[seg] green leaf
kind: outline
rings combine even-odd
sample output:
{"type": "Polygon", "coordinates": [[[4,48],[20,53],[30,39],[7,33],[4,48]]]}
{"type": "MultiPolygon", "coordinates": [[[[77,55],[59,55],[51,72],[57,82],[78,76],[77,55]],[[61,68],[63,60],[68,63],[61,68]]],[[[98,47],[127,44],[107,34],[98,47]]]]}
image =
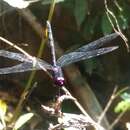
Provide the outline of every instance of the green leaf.
{"type": "Polygon", "coordinates": [[[85,61],[84,60],[85,72],[86,72],[91,75],[96,68],[97,68],[98,64],[97,62],[99,62],[95,59],[89,59],[85,61]]]}
{"type": "Polygon", "coordinates": [[[124,92],[124,93],[119,96],[124,100],[129,100],[130,103],[130,94],[126,92],[124,92]]]}
{"type": "Polygon", "coordinates": [[[126,18],[121,14],[120,14],[116,16],[118,17],[117,18],[120,28],[124,30],[128,28],[129,24],[128,26],[128,22],[126,18]]]}
{"type": "Polygon", "coordinates": [[[73,0],[66,0],[63,4],[64,7],[66,8],[72,13],[74,9],[74,5],[75,1],[73,0]]]}
{"type": "Polygon", "coordinates": [[[84,37],[87,37],[87,40],[91,40],[93,35],[95,31],[95,27],[97,22],[97,16],[95,16],[92,20],[91,18],[86,21],[83,28],[83,33],[84,37]]]}
{"type": "MultiPolygon", "coordinates": [[[[45,0],[41,3],[44,5],[51,4],[52,2],[52,0],[45,0]]],[[[64,2],[64,0],[56,0],[56,3],[64,2]]]]}
{"type": "Polygon", "coordinates": [[[115,114],[116,113],[124,112],[130,110],[130,100],[124,100],[126,101],[122,101],[118,103],[114,110],[115,114]]]}
{"type": "Polygon", "coordinates": [[[78,25],[79,26],[80,26],[85,18],[85,17],[87,13],[87,4],[86,0],[75,0],[74,13],[76,20],[76,21],[78,25]]]}
{"type": "Polygon", "coordinates": [[[101,24],[103,34],[106,35],[111,33],[112,31],[112,27],[108,19],[106,14],[104,13],[103,17],[102,18],[102,26],[101,24]]]}
{"type": "Polygon", "coordinates": [[[7,104],[2,100],[0,100],[0,116],[3,116],[4,117],[6,113],[7,109],[7,104]]]}
{"type": "Polygon", "coordinates": [[[5,116],[7,109],[7,104],[2,100],[0,100],[0,120],[1,120],[0,124],[0,128],[4,127],[3,128],[3,130],[6,126],[5,120],[5,116]]]}
{"type": "Polygon", "coordinates": [[[130,10],[129,5],[127,2],[119,1],[118,0],[119,6],[120,4],[121,9],[118,14],[117,16],[121,29],[125,29],[124,30],[129,28],[130,16],[130,12],[129,14],[130,10]]]}
{"type": "Polygon", "coordinates": [[[16,122],[14,127],[13,130],[16,130],[23,126],[27,121],[31,119],[34,115],[33,113],[26,113],[28,114],[24,114],[21,116],[19,118],[16,122]]]}

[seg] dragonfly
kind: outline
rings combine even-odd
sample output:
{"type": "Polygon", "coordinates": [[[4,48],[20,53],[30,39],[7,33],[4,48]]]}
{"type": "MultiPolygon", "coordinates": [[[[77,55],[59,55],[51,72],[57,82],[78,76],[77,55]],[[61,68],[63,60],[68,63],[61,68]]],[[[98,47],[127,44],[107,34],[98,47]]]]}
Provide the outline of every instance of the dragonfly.
{"type": "Polygon", "coordinates": [[[53,36],[50,22],[48,21],[47,21],[48,39],[48,43],[51,49],[52,60],[52,64],[50,64],[40,58],[34,57],[36,59],[35,66],[33,60],[30,60],[25,54],[13,52],[8,51],[4,50],[0,50],[0,56],[11,59],[16,60],[22,62],[22,63],[15,65],[10,67],[0,68],[0,74],[6,74],[22,72],[30,71],[35,70],[45,70],[49,71],[49,69],[52,73],[52,77],[55,84],[56,85],[61,87],[65,84],[65,80],[63,75],[62,68],[63,67],[68,65],[82,60],[89,59],[93,57],[97,57],[97,56],[105,54],[113,51],[117,49],[119,47],[117,46],[113,46],[100,48],[105,45],[110,41],[118,37],[119,36],[117,33],[113,33],[105,36],[95,41],[91,42],[88,44],[84,45],[81,47],[73,51],[63,55],[59,58],[56,61],[56,54],[55,49],[53,36]]]}

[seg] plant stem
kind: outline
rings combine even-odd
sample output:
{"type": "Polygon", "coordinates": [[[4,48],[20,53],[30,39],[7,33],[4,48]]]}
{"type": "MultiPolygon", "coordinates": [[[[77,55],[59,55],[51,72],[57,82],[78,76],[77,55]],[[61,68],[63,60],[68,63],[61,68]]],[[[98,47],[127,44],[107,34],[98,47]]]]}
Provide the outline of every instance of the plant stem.
{"type": "MultiPolygon", "coordinates": [[[[24,105],[25,97],[28,92],[29,88],[31,88],[33,80],[35,76],[36,70],[35,70],[31,72],[28,82],[23,92],[22,92],[20,100],[17,106],[16,105],[15,113],[14,111],[12,122],[16,122],[17,119],[20,114],[22,109],[24,105]]],[[[41,44],[37,57],[41,57],[44,47],[45,44],[47,40],[47,37],[46,39],[42,38],[41,44]]],[[[49,14],[48,19],[50,22],[51,20],[53,15],[55,4],[55,0],[53,0],[52,4],[51,5],[49,14]]]]}
{"type": "Polygon", "coordinates": [[[108,129],[108,130],[112,130],[113,128],[119,121],[125,113],[127,111],[124,111],[120,113],[114,121],[110,126],[108,129]]]}
{"type": "Polygon", "coordinates": [[[101,123],[106,113],[110,107],[112,103],[116,96],[115,95],[117,91],[117,87],[118,89],[117,85],[114,89],[112,94],[105,108],[101,114],[98,120],[98,124],[102,124],[101,123]]]}
{"type": "Polygon", "coordinates": [[[101,128],[103,127],[99,125],[101,124],[96,123],[89,115],[84,109],[80,103],[73,97],[69,91],[70,90],[68,90],[63,86],[62,85],[62,89],[65,93],[65,94],[70,96],[74,98],[76,100],[73,100],[75,104],[79,109],[88,119],[92,124],[93,122],[93,126],[94,125],[96,130],[103,129],[101,130],[106,130],[103,128],[101,128]]]}
{"type": "Polygon", "coordinates": [[[49,14],[48,19],[48,20],[51,24],[52,17],[54,12],[56,1],[57,0],[52,0],[52,4],[51,5],[49,14]]]}

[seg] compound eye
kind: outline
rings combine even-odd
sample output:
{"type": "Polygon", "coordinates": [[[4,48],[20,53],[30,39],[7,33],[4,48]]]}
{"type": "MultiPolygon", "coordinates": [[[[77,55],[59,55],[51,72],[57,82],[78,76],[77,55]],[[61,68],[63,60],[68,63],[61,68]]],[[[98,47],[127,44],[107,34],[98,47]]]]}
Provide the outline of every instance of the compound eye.
{"type": "Polygon", "coordinates": [[[54,83],[58,86],[62,87],[63,86],[65,82],[63,77],[59,77],[56,79],[54,79],[54,83]]]}

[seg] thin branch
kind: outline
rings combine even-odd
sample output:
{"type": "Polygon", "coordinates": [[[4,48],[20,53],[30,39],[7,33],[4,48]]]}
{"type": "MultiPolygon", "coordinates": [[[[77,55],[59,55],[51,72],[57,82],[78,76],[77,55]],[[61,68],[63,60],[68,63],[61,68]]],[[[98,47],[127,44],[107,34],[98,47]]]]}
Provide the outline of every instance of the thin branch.
{"type": "MultiPolygon", "coordinates": [[[[43,32],[40,30],[42,30],[42,26],[40,24],[36,22],[38,21],[35,19],[32,19],[31,21],[31,17],[25,17],[27,16],[24,17],[25,14],[28,13],[30,14],[29,15],[33,15],[31,12],[29,13],[29,11],[24,10],[24,13],[22,13],[22,16],[26,19],[24,20],[28,21],[31,26],[35,28],[34,29],[35,30],[37,31],[35,32],[40,31],[38,33],[40,37],[43,37],[43,32]],[[40,25],[36,26],[33,26],[33,25],[34,24],[38,24],[40,25]],[[33,22],[34,23],[32,25],[32,22],[33,21],[35,20],[35,22],[33,22]],[[27,19],[29,18],[30,20],[27,19]],[[38,28],[36,28],[34,27],[36,27],[38,28]],[[40,32],[42,33],[39,33],[40,32]]],[[[93,106],[92,106],[88,103],[91,101],[86,102],[85,106],[86,108],[87,110],[87,108],[91,111],[94,118],[98,117],[95,115],[97,115],[99,111],[101,111],[100,105],[99,104],[93,94],[92,94],[91,98],[93,103],[92,102],[93,106]],[[93,111],[92,107],[95,106],[95,103],[97,107],[96,110],[93,111]]],[[[86,90],[88,90],[86,95],[84,94],[87,98],[87,93],[89,95],[90,92],[91,94],[91,90],[90,90],[88,85],[86,83],[85,81],[85,85],[84,83],[86,90]]],[[[71,69],[73,68],[74,70],[74,74],[75,72],[77,76],[81,77],[81,75],[79,75],[79,73],[74,66],[73,64],[73,67],[71,69]]],[[[62,49],[58,47],[56,48],[58,48],[56,52],[57,53],[61,55],[62,53],[62,49]]],[[[107,127],[108,127],[108,124],[106,120],[104,125],[107,127]]],[[[69,74],[67,70],[66,71],[68,75],[69,76],[70,76],[70,72],[69,74]]],[[[75,83],[71,80],[73,85],[75,85],[75,83]]],[[[84,98],[81,98],[81,100],[84,100],[84,98]]],[[[80,93],[81,95],[79,96],[84,96],[80,93]]],[[[23,11],[23,10],[19,10],[22,11],[23,11]]],[[[83,89],[82,91],[84,91],[83,89]]],[[[21,16],[21,13],[20,14],[21,16]]]]}
{"type": "Polygon", "coordinates": [[[114,0],[114,2],[116,6],[119,10],[119,11],[123,11],[122,7],[121,7],[117,1],[118,0],[114,0]]]}
{"type": "Polygon", "coordinates": [[[118,86],[115,86],[115,87],[111,96],[105,108],[100,116],[98,120],[98,124],[101,124],[102,120],[106,114],[111,105],[115,99],[116,98],[122,93],[130,88],[128,87],[126,87],[118,91],[117,92],[118,86]]]}
{"type": "Polygon", "coordinates": [[[15,44],[0,36],[0,40],[4,42],[5,43],[6,43],[11,46],[18,50],[22,53],[26,55],[29,59],[34,60],[34,58],[29,54],[21,48],[19,47],[15,44]]]}
{"type": "MultiPolygon", "coordinates": [[[[75,98],[74,102],[76,105],[84,115],[91,118],[87,113],[85,110],[77,100],[75,98]]],[[[70,90],[67,90],[63,85],[62,89],[66,94],[67,95],[71,96],[72,97],[73,97],[69,91],[70,90]]]]}
{"type": "Polygon", "coordinates": [[[118,33],[121,37],[124,40],[127,50],[129,52],[130,50],[129,50],[128,40],[126,37],[122,32],[120,28],[118,21],[115,15],[108,7],[108,5],[107,5],[107,0],[104,0],[104,5],[105,5],[106,12],[108,19],[112,27],[116,33],[118,33]],[[115,23],[116,23],[116,28],[115,27],[112,21],[112,19],[111,19],[111,15],[113,19],[115,20],[115,23]],[[117,28],[117,29],[116,29],[117,28]]]}
{"type": "Polygon", "coordinates": [[[117,97],[118,96],[125,91],[129,89],[130,89],[129,85],[128,87],[126,87],[118,91],[115,96],[117,97]]]}
{"type": "MultiPolygon", "coordinates": [[[[23,105],[22,105],[24,102],[24,98],[23,97],[25,92],[26,94],[26,91],[30,88],[35,75],[36,71],[32,71],[32,72],[30,76],[27,84],[22,94],[19,102],[16,108],[14,117],[13,118],[14,123],[17,119],[22,109],[23,105]]],[[[40,57],[41,57],[45,43],[47,39],[48,38],[44,39],[42,35],[42,39],[39,51],[37,56],[40,57]]],[[[53,0],[53,2],[51,4],[51,8],[50,8],[48,20],[50,19],[50,21],[52,16],[53,16],[55,5],[55,0],[53,0]]],[[[30,16],[32,16],[33,20],[35,18],[34,15],[30,14],[30,16]]],[[[43,68],[44,71],[44,67],[40,66],[42,68],[43,68]]]]}
{"type": "Polygon", "coordinates": [[[0,36],[0,40],[4,42],[5,43],[6,43],[11,46],[14,47],[14,48],[22,53],[27,56],[28,59],[32,60],[33,65],[35,68],[36,63],[39,65],[42,70],[43,70],[51,77],[45,68],[38,62],[37,62],[36,58],[32,56],[24,50],[12,42],[11,42],[4,38],[0,36]]]}
{"type": "Polygon", "coordinates": [[[112,130],[115,125],[116,125],[126,112],[127,111],[124,111],[120,113],[114,121],[110,126],[108,129],[108,130],[112,130]]]}
{"type": "Polygon", "coordinates": [[[101,127],[103,126],[101,126],[92,119],[82,106],[71,94],[69,91],[70,90],[68,90],[63,86],[62,85],[62,89],[65,93],[66,94],[74,98],[74,100],[73,100],[76,105],[79,109],[86,117],[87,118],[88,118],[91,123],[94,123],[92,124],[96,127],[94,128],[98,130],[99,127],[99,129],[103,129],[103,130],[105,129],[101,127]]]}
{"type": "Polygon", "coordinates": [[[51,5],[49,14],[48,19],[49,22],[51,22],[54,11],[56,2],[56,0],[52,0],[52,4],[51,5]]]}
{"type": "Polygon", "coordinates": [[[115,95],[117,91],[118,87],[119,86],[115,86],[115,87],[111,96],[105,108],[101,114],[98,120],[98,124],[102,124],[101,123],[106,113],[110,107],[112,103],[116,96],[115,95]]]}

